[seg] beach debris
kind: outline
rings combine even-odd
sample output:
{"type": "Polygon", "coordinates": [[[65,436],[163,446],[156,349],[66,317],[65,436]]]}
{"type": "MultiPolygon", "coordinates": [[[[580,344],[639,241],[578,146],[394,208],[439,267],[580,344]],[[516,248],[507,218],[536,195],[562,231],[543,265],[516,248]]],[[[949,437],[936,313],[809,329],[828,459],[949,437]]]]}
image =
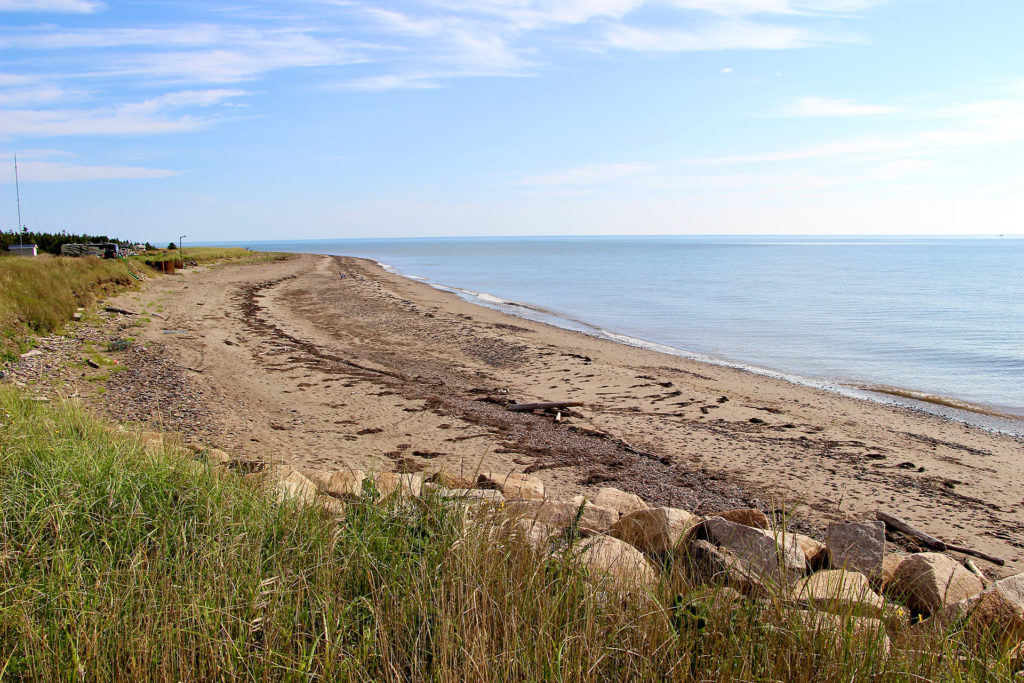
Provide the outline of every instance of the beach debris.
{"type": "Polygon", "coordinates": [[[865,522],[839,523],[830,524],[827,530],[825,542],[829,552],[830,565],[834,568],[860,572],[873,579],[879,578],[882,573],[885,550],[885,524],[879,521],[867,521],[865,522]]]}
{"type": "Polygon", "coordinates": [[[108,312],[124,315],[136,315],[136,313],[122,308],[111,306],[105,306],[104,309],[107,313],[108,312]]]}
{"type": "Polygon", "coordinates": [[[896,516],[880,510],[876,512],[876,518],[884,523],[887,527],[911,536],[933,550],[942,551],[952,551],[974,556],[983,559],[999,566],[1005,566],[1004,559],[967,547],[948,543],[915,528],[903,520],[896,516]]]}
{"type": "Polygon", "coordinates": [[[981,580],[948,556],[940,553],[928,552],[911,555],[902,562],[896,572],[894,580],[889,587],[889,593],[904,596],[909,607],[926,616],[931,615],[961,600],[979,594],[984,588],[981,580]]]}
{"type": "Polygon", "coordinates": [[[89,357],[86,361],[87,365],[95,369],[99,369],[100,367],[99,363],[98,363],[94,360],[90,358],[89,357]]]}
{"type": "Polygon", "coordinates": [[[20,358],[26,359],[42,355],[43,352],[38,349],[33,349],[24,353],[20,354],[20,358]]]}
{"type": "Polygon", "coordinates": [[[511,404],[505,407],[507,410],[513,412],[528,412],[536,410],[542,410],[551,409],[556,410],[564,408],[578,407],[585,406],[584,402],[576,401],[557,401],[555,402],[541,402],[533,403],[511,404]]]}

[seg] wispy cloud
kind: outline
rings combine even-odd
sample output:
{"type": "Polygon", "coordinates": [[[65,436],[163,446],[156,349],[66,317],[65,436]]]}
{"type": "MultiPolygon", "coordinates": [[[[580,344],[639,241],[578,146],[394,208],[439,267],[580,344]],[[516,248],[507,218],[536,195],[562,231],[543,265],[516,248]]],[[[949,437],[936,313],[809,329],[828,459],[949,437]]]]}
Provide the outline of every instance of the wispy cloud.
{"type": "Polygon", "coordinates": [[[645,28],[623,25],[617,25],[608,29],[605,35],[609,47],[644,52],[669,52],[735,50],[776,50],[801,48],[836,40],[800,27],[766,24],[742,20],[730,20],[710,23],[693,30],[683,30],[672,28],[645,28]]]}
{"type": "Polygon", "coordinates": [[[781,116],[792,117],[842,117],[871,116],[895,113],[903,110],[898,106],[859,103],[848,99],[836,99],[821,97],[810,96],[800,98],[779,109],[776,113],[781,116]]]}
{"type": "Polygon", "coordinates": [[[104,3],[92,0],[0,0],[0,11],[34,12],[49,13],[76,13],[81,14],[92,13],[105,8],[104,3]]]}
{"type": "Polygon", "coordinates": [[[199,117],[189,114],[174,115],[173,110],[189,107],[209,107],[246,94],[240,90],[201,90],[168,93],[145,101],[122,104],[113,108],[32,110],[16,109],[0,111],[0,130],[3,136],[43,137],[77,135],[106,135],[123,136],[187,132],[205,127],[216,121],[216,117],[199,117]]]}
{"type": "MultiPolygon", "coordinates": [[[[114,166],[80,165],[68,163],[37,161],[19,161],[19,178],[30,183],[125,179],[142,179],[161,178],[178,175],[177,171],[133,166],[114,166]]],[[[0,178],[0,183],[9,183],[14,181],[5,176],[0,178]]]]}

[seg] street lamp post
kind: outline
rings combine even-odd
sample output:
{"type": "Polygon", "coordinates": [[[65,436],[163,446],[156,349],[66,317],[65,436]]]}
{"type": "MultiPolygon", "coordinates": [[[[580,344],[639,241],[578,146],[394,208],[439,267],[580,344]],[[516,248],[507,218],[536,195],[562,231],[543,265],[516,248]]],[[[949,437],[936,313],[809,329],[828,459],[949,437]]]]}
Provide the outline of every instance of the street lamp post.
{"type": "Polygon", "coordinates": [[[184,266],[184,258],[182,248],[183,250],[183,241],[187,236],[183,235],[179,237],[178,247],[179,251],[179,255],[182,261],[182,265],[184,266]]]}

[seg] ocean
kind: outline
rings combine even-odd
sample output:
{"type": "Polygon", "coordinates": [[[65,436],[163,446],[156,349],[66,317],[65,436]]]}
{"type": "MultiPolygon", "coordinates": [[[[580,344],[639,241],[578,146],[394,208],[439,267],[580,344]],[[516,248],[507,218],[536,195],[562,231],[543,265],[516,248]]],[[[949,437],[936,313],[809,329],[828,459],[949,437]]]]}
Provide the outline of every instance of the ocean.
{"type": "Polygon", "coordinates": [[[520,315],[624,342],[738,367],[851,394],[918,407],[1001,430],[1022,433],[1024,426],[1024,239],[705,237],[651,237],[455,238],[319,240],[238,243],[257,250],[342,254],[372,258],[394,271],[452,291],[469,300],[520,315]]]}

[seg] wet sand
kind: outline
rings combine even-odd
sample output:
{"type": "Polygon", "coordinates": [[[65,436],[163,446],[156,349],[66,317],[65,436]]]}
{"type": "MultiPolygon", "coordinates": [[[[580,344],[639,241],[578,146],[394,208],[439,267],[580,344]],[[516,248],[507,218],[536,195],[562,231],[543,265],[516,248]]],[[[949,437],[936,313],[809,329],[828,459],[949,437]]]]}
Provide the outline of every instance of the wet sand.
{"type": "Polygon", "coordinates": [[[456,296],[384,271],[371,261],[304,254],[268,264],[205,269],[153,280],[139,293],[124,295],[111,303],[137,309],[158,301],[167,319],[152,318],[139,337],[164,347],[201,391],[215,427],[201,436],[213,444],[243,456],[285,462],[308,472],[345,467],[368,469],[459,473],[529,471],[543,479],[552,497],[565,498],[609,484],[638,494],[650,503],[676,506],[703,513],[739,506],[756,506],[770,513],[787,511],[796,527],[819,536],[829,521],[873,517],[875,509],[887,509],[935,536],[1007,558],[1000,575],[1024,570],[1024,444],[1022,440],[906,408],[865,401],[742,371],[631,347],[515,317],[459,300],[456,296]],[[562,415],[508,412],[507,403],[578,400],[585,405],[562,415]]]}

